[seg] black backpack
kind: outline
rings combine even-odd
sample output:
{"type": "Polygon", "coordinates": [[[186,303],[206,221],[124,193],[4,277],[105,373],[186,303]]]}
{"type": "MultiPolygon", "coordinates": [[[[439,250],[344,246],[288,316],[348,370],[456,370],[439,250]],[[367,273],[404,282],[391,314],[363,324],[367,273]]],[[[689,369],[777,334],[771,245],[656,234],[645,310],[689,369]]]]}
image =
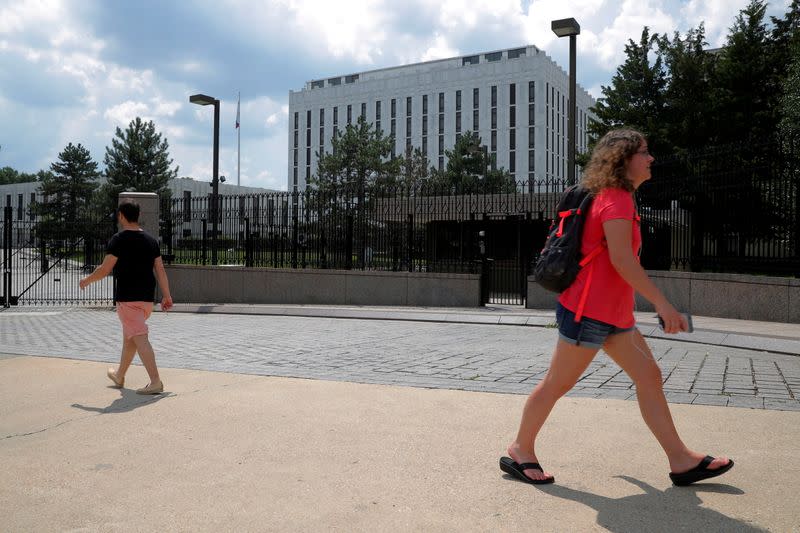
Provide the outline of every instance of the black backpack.
{"type": "Polygon", "coordinates": [[[594,196],[589,190],[579,185],[572,185],[562,194],[556,209],[556,215],[550,228],[548,237],[533,270],[534,280],[547,290],[560,293],[567,289],[575,280],[581,268],[602,251],[603,246],[599,247],[584,258],[580,255],[581,245],[584,222],[594,196]]]}

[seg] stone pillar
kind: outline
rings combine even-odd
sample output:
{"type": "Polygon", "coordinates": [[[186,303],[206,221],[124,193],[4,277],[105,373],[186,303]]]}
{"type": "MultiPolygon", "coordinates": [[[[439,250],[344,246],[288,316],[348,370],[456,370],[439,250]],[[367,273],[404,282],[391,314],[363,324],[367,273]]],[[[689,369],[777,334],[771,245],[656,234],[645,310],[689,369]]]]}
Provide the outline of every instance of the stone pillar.
{"type": "Polygon", "coordinates": [[[159,198],[156,193],[148,192],[124,192],[119,194],[118,205],[130,202],[137,203],[140,207],[139,225],[149,234],[160,241],[159,232],[159,198]]]}

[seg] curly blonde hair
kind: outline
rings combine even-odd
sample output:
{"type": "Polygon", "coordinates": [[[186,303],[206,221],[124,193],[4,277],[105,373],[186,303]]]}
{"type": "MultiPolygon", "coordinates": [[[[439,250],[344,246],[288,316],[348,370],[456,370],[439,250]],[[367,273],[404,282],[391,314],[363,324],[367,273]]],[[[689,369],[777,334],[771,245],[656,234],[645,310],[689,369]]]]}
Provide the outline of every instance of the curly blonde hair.
{"type": "Polygon", "coordinates": [[[597,142],[585,171],[582,182],[583,186],[595,193],[607,188],[621,188],[629,192],[634,192],[634,186],[626,175],[628,163],[632,157],[646,140],[643,134],[633,129],[616,129],[608,132],[597,142]]]}

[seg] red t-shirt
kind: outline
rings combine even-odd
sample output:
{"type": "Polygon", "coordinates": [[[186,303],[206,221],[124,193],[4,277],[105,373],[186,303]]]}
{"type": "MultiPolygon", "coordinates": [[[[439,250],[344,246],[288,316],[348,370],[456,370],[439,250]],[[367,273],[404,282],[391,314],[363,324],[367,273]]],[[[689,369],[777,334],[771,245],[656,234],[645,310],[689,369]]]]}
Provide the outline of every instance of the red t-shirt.
{"type": "MultiPolygon", "coordinates": [[[[560,295],[559,301],[563,306],[573,312],[577,311],[590,269],[593,269],[592,279],[585,302],[583,312],[584,316],[623,328],[633,327],[635,323],[633,314],[634,304],[634,289],[619,274],[611,263],[608,249],[606,248],[580,271],[574,283],[560,295]]],[[[641,236],[639,220],[631,193],[619,188],[603,189],[594,199],[584,224],[581,248],[581,252],[584,257],[605,240],[602,224],[609,220],[624,219],[633,221],[632,236],[632,248],[634,255],[638,257],[641,245],[641,236]]]]}

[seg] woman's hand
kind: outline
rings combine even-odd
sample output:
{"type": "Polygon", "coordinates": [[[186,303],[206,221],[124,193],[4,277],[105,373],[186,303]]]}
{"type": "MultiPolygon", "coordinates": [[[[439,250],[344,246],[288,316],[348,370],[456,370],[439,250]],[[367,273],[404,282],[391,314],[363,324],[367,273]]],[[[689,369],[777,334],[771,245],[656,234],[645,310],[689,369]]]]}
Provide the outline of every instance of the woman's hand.
{"type": "Polygon", "coordinates": [[[663,328],[666,334],[674,334],[683,331],[688,331],[688,323],[684,315],[677,311],[668,301],[656,308],[656,312],[662,319],[664,324],[663,328]]]}

